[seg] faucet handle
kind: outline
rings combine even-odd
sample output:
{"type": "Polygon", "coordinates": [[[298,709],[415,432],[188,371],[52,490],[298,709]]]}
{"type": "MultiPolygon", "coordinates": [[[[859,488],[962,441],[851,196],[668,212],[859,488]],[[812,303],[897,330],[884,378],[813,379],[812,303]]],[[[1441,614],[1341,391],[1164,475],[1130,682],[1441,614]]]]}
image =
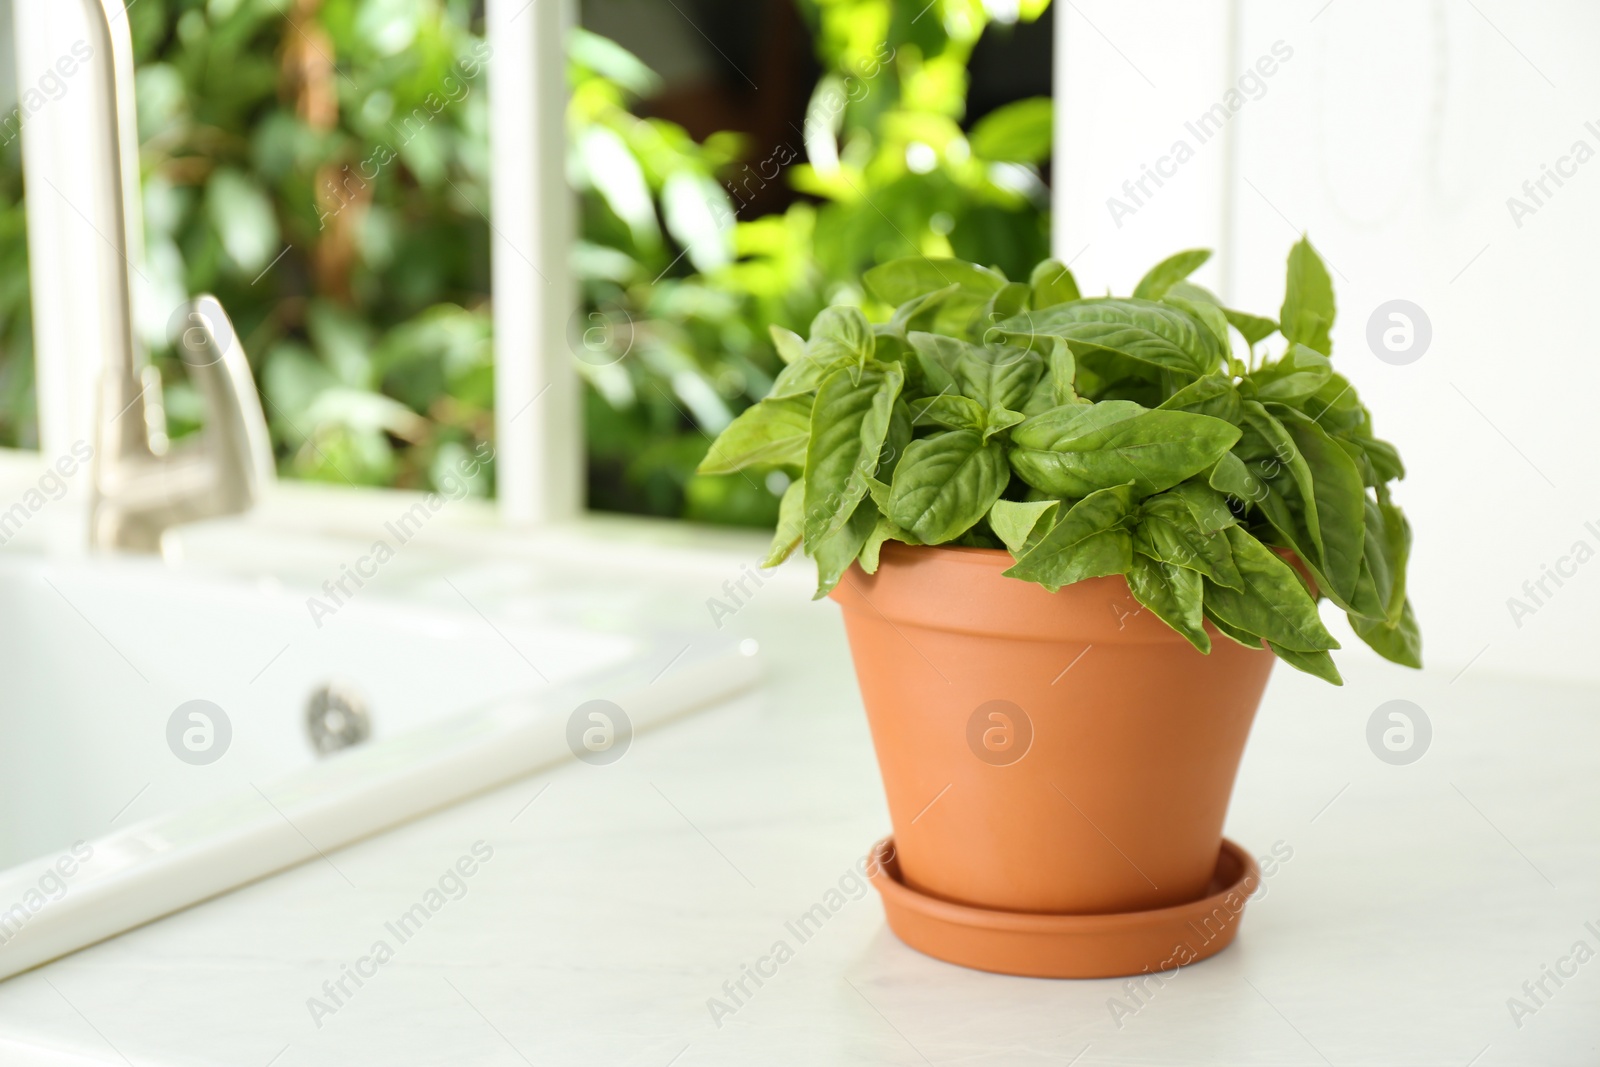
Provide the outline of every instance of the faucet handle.
{"type": "Polygon", "coordinates": [[[207,414],[200,445],[211,465],[213,502],[221,511],[244,510],[261,497],[263,491],[277,480],[269,432],[248,360],[229,317],[218,300],[207,293],[192,301],[186,308],[175,348],[200,392],[207,414]]]}

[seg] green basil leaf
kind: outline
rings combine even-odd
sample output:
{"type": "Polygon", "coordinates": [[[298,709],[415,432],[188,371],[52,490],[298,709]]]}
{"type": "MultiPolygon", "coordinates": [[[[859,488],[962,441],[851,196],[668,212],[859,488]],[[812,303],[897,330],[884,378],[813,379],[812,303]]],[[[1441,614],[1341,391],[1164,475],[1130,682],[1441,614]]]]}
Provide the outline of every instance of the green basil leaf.
{"type": "Polygon", "coordinates": [[[778,354],[785,365],[792,365],[805,356],[805,340],[795,333],[783,327],[774,324],[769,326],[769,333],[778,354]]]}
{"type": "Polygon", "coordinates": [[[907,339],[916,354],[916,361],[926,387],[940,395],[956,394],[960,391],[956,376],[956,364],[966,342],[937,334],[915,331],[907,334],[907,339]]]}
{"type": "Polygon", "coordinates": [[[1174,410],[1206,415],[1224,420],[1237,425],[1242,417],[1242,399],[1232,380],[1224,374],[1213,374],[1198,379],[1186,385],[1160,404],[1158,410],[1174,410]]]}
{"type": "Polygon", "coordinates": [[[1249,499],[1302,558],[1316,565],[1322,556],[1322,541],[1314,481],[1309,465],[1283,424],[1258,401],[1244,401],[1243,432],[1236,454],[1245,461],[1250,473],[1264,489],[1259,496],[1249,499]]]}
{"type": "Polygon", "coordinates": [[[1172,284],[1161,298],[1161,302],[1180,309],[1202,322],[1218,340],[1219,347],[1226,360],[1231,362],[1232,342],[1228,322],[1222,307],[1220,298],[1205,288],[1187,281],[1179,281],[1172,284]]]}
{"type": "Polygon", "coordinates": [[[907,301],[896,308],[888,327],[890,333],[905,339],[909,331],[926,329],[931,326],[942,304],[959,292],[961,286],[952,284],[943,288],[926,293],[907,301]]]}
{"type": "Polygon", "coordinates": [[[911,401],[909,405],[915,427],[935,425],[950,429],[982,430],[986,421],[986,412],[978,402],[968,397],[957,394],[947,394],[928,398],[911,401]]]}
{"type": "Polygon", "coordinates": [[[1356,465],[1360,473],[1365,486],[1375,488],[1383,483],[1378,476],[1366,452],[1345,435],[1330,435],[1356,465]]]}
{"type": "Polygon", "coordinates": [[[1355,436],[1344,438],[1363,452],[1371,466],[1379,483],[1405,479],[1405,469],[1397,449],[1389,442],[1370,437],[1355,436]]]}
{"type": "Polygon", "coordinates": [[[868,480],[868,496],[880,512],[886,512],[891,492],[891,485],[876,476],[868,480]]]}
{"type": "Polygon", "coordinates": [[[875,574],[879,564],[882,545],[885,541],[894,540],[913,545],[917,545],[922,543],[911,533],[897,526],[885,517],[880,515],[872,532],[868,537],[859,554],[857,561],[863,571],[868,575],[875,574]]]}
{"type": "Polygon", "coordinates": [[[767,399],[775,399],[814,394],[824,379],[835,370],[843,366],[858,365],[858,353],[833,339],[819,337],[805,343],[803,353],[785,366],[776,379],[767,399]]]}
{"type": "Polygon", "coordinates": [[[995,292],[974,317],[971,332],[984,345],[997,345],[1005,343],[1005,338],[997,329],[1000,323],[1010,320],[1014,316],[1027,313],[1032,290],[1026,283],[1011,282],[995,292]]]}
{"type": "Polygon", "coordinates": [[[1209,536],[1238,523],[1225,495],[1204,482],[1192,479],[1172,488],[1166,495],[1180,499],[1187,505],[1201,532],[1209,536]]]}
{"type": "Polygon", "coordinates": [[[1314,565],[1329,593],[1347,609],[1359,576],[1365,537],[1365,488],[1359,469],[1341,447],[1327,435],[1317,423],[1288,408],[1277,408],[1273,413],[1279,416],[1310,470],[1320,541],[1320,551],[1314,565]]]}
{"type": "Polygon", "coordinates": [[[955,430],[912,441],[892,483],[888,517],[897,525],[915,534],[923,543],[938,544],[954,540],[980,520],[998,499],[1010,476],[1002,447],[997,444],[985,445],[980,435],[972,430],[955,430]]]}
{"type": "Polygon", "coordinates": [[[1230,309],[1224,308],[1223,312],[1226,319],[1244,338],[1248,346],[1252,348],[1257,344],[1269,337],[1279,329],[1278,323],[1269,319],[1230,309]]]}
{"type": "Polygon", "coordinates": [[[1054,405],[1078,404],[1080,398],[1075,388],[1076,370],[1076,361],[1069,346],[1064,339],[1057,338],[1053,341],[1047,359],[1048,375],[1051,383],[1054,405]]]}
{"type": "Polygon", "coordinates": [[[1219,618],[1207,607],[1205,611],[1205,618],[1223,635],[1247,648],[1258,650],[1262,650],[1266,647],[1263,641],[1259,636],[1234,626],[1219,618]]]}
{"type": "Polygon", "coordinates": [[[1128,586],[1136,600],[1188,640],[1202,653],[1209,654],[1212,642],[1204,627],[1202,578],[1197,572],[1135,554],[1127,575],[1128,586]]]}
{"type": "Polygon", "coordinates": [[[818,571],[818,587],[813,599],[825,597],[837,584],[860,555],[880,516],[878,510],[870,500],[863,500],[847,517],[837,530],[820,540],[806,539],[807,552],[815,561],[818,571]]]}
{"type": "Polygon", "coordinates": [[[1420,631],[1410,603],[1407,599],[1403,604],[1399,619],[1394,623],[1375,621],[1352,616],[1350,620],[1355,633],[1378,654],[1398,664],[1420,669],[1422,665],[1420,631]]]}
{"type": "Polygon", "coordinates": [[[802,396],[763,400],[741,413],[718,436],[697,468],[697,473],[711,475],[732,473],[751,466],[787,464],[796,466],[804,464],[812,412],[812,397],[802,396]]]}
{"type": "Polygon", "coordinates": [[[1024,502],[997,500],[988,514],[990,526],[1016,560],[1021,557],[1028,548],[1049,529],[1053,521],[1053,514],[1061,504],[1059,500],[1044,500],[1024,502]]]}
{"type": "Polygon", "coordinates": [[[875,344],[873,358],[880,362],[901,362],[911,355],[912,350],[909,345],[890,323],[878,323],[871,326],[875,344]]]}
{"type": "Polygon", "coordinates": [[[1004,575],[1036,582],[1052,592],[1087,578],[1126,573],[1133,564],[1132,538],[1125,527],[1134,505],[1130,486],[1118,486],[1097,491],[1079,501],[1030,549],[1004,575]]]}
{"type": "Polygon", "coordinates": [[[1222,301],[1218,296],[1206,288],[1186,280],[1174,283],[1167,291],[1163,298],[1178,298],[1192,302],[1209,304],[1221,309],[1222,301]]]}
{"type": "Polygon", "coordinates": [[[1325,355],[1331,355],[1330,329],[1335,319],[1335,302],[1331,279],[1323,262],[1307,239],[1303,239],[1293,247],[1289,256],[1284,300],[1280,313],[1281,330],[1288,341],[1305,345],[1325,355]]]}
{"type": "Polygon", "coordinates": [[[1141,502],[1139,519],[1133,528],[1134,546],[1137,551],[1155,560],[1202,574],[1221,585],[1237,590],[1243,589],[1243,579],[1234,562],[1230,542],[1224,531],[1231,522],[1208,531],[1203,529],[1188,499],[1182,494],[1168,492],[1149,497],[1141,502]]]}
{"type": "Polygon", "coordinates": [[[985,424],[982,431],[983,439],[986,444],[996,435],[1003,432],[1024,421],[1027,417],[1022,413],[1002,407],[993,407],[986,414],[985,424]]]}
{"type": "Polygon", "coordinates": [[[1045,370],[1021,410],[1023,414],[1029,417],[1040,415],[1053,408],[1068,405],[1087,404],[1078,396],[1074,383],[1076,375],[1076,362],[1067,343],[1059,338],[1052,338],[1050,350],[1045,359],[1045,370]]]}
{"type": "Polygon", "coordinates": [[[777,526],[768,556],[761,566],[768,568],[776,567],[789,557],[802,540],[804,521],[804,478],[792,482],[786,489],[780,503],[777,526]]]}
{"type": "Polygon", "coordinates": [[[1180,252],[1164,260],[1149,271],[1139,282],[1132,295],[1136,298],[1153,301],[1160,300],[1174,284],[1182,281],[1210,259],[1212,252],[1203,248],[1180,252]]]}
{"type": "Polygon", "coordinates": [[[996,344],[977,345],[963,344],[956,359],[957,380],[962,392],[987,409],[1004,408],[1015,410],[1024,406],[1032,390],[1044,372],[1044,362],[1039,354],[1022,348],[996,344]]]}
{"type": "MultiPolygon", "coordinates": [[[[1079,423],[1061,421],[1054,409],[1013,429],[1012,465],[1026,483],[1053,495],[1076,498],[1114,485],[1131,483],[1141,496],[1159,492],[1214,466],[1239,437],[1239,429],[1222,420],[1178,411],[1144,411],[1097,426],[1102,416],[1087,415],[1079,423]]],[[[1090,411],[1113,404],[1138,407],[1127,402],[1108,401],[1091,407],[1090,411]]]]}
{"type": "Polygon", "coordinates": [[[1327,384],[1333,373],[1328,357],[1301,344],[1291,344],[1280,360],[1265,364],[1250,376],[1256,387],[1256,396],[1263,401],[1294,402],[1313,396],[1327,384]]]}
{"type": "Polygon", "coordinates": [[[1194,300],[1174,295],[1170,293],[1160,299],[1162,303],[1176,308],[1190,315],[1202,324],[1216,340],[1219,350],[1226,355],[1230,345],[1230,335],[1228,331],[1228,324],[1221,309],[1214,304],[1203,300],[1194,300]]]}
{"type": "Polygon", "coordinates": [[[1349,435],[1359,431],[1367,419],[1365,409],[1350,382],[1335,372],[1317,392],[1301,401],[1297,406],[1330,433],[1349,435]]]}
{"type": "Polygon", "coordinates": [[[1248,379],[1256,389],[1256,398],[1284,403],[1298,402],[1314,395],[1333,378],[1333,365],[1324,354],[1301,344],[1292,344],[1281,358],[1260,366],[1248,379]]]}
{"type": "Polygon", "coordinates": [[[1018,344],[1033,346],[1040,337],[1063,337],[1081,360],[1085,353],[1104,352],[1163,369],[1195,377],[1209,373],[1219,366],[1224,354],[1217,339],[1193,317],[1176,308],[1144,300],[1101,298],[1079,301],[1021,315],[1000,324],[997,329],[1015,339],[1018,344]]]}
{"type": "Polygon", "coordinates": [[[1377,502],[1369,497],[1364,499],[1364,522],[1365,526],[1364,549],[1359,576],[1350,603],[1350,614],[1388,622],[1388,607],[1393,591],[1393,574],[1384,515],[1377,502]]]}
{"type": "Polygon", "coordinates": [[[813,357],[809,351],[795,362],[785,366],[777,377],[766,400],[774,400],[801,397],[809,398],[814,395],[822,380],[836,368],[835,364],[813,357]]]}
{"type": "Polygon", "coordinates": [[[1029,419],[1013,433],[1013,442],[1021,448],[1049,450],[1068,446],[1097,432],[1145,413],[1148,409],[1131,401],[1114,400],[1091,404],[1066,404],[1053,408],[1029,419]]]}
{"type": "Polygon", "coordinates": [[[1387,621],[1391,624],[1399,623],[1407,601],[1407,571],[1412,542],[1412,532],[1409,523],[1401,510],[1387,499],[1387,494],[1380,491],[1379,508],[1384,517],[1386,555],[1391,569],[1391,590],[1386,613],[1387,621]]]}
{"type": "Polygon", "coordinates": [[[1290,495],[1296,491],[1283,474],[1273,480],[1264,482],[1266,489],[1265,494],[1254,502],[1273,530],[1277,532],[1286,546],[1315,571],[1318,557],[1316,547],[1307,528],[1302,504],[1290,495]]]}
{"type": "Polygon", "coordinates": [[[953,284],[958,286],[961,299],[970,300],[973,306],[979,305],[1007,283],[1005,276],[993,270],[960,260],[944,258],[933,258],[917,255],[894,260],[868,270],[862,279],[870,292],[887,304],[898,306],[918,296],[953,284]]]}
{"type": "Polygon", "coordinates": [[[1233,452],[1220,458],[1210,475],[1208,485],[1243,504],[1258,503],[1270,493],[1269,487],[1257,477],[1245,463],[1233,452]]]}
{"type": "Polygon", "coordinates": [[[1343,680],[1329,653],[1325,651],[1304,652],[1286,648],[1268,640],[1267,645],[1280,659],[1299,670],[1311,674],[1336,686],[1342,686],[1343,680]]]}
{"type": "Polygon", "coordinates": [[[1051,373],[1047,370],[1035,384],[1019,411],[1026,417],[1032,417],[1043,413],[1060,404],[1055,395],[1056,391],[1051,373]]]}
{"type": "Polygon", "coordinates": [[[825,354],[824,359],[849,358],[862,365],[872,358],[876,347],[876,340],[872,328],[859,308],[847,306],[834,306],[823,309],[813,320],[808,346],[825,354]]]}
{"type": "Polygon", "coordinates": [[[1038,310],[1081,299],[1081,293],[1074,277],[1069,269],[1057,259],[1047,259],[1037,265],[1029,278],[1032,292],[1031,309],[1038,310]]]}
{"type": "Polygon", "coordinates": [[[1226,532],[1244,586],[1239,591],[1205,580],[1205,604],[1209,613],[1237,630],[1259,635],[1267,640],[1295,651],[1312,652],[1337,649],[1339,645],[1322,623],[1314,601],[1291,567],[1242,527],[1232,526],[1226,532]]]}
{"type": "Polygon", "coordinates": [[[868,479],[875,474],[890,424],[893,406],[904,378],[899,364],[837,368],[820,386],[812,414],[805,464],[805,540],[815,546],[839,531],[868,491],[868,479]]]}
{"type": "Polygon", "coordinates": [[[876,478],[886,480],[891,479],[900,459],[913,437],[912,412],[902,393],[892,404],[889,426],[884,442],[879,452],[879,461],[874,473],[876,478]]]}

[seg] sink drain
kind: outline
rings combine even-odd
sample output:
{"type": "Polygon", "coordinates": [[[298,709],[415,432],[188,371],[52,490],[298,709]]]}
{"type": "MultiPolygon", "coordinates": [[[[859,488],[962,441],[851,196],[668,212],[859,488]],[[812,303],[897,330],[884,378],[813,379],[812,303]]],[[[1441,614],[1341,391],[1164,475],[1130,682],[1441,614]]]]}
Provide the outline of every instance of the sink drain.
{"type": "Polygon", "coordinates": [[[318,688],[311,694],[306,711],[306,727],[308,736],[314,748],[321,754],[327,754],[347,748],[367,740],[371,732],[371,721],[365,700],[357,693],[345,686],[330,684],[318,688]]]}

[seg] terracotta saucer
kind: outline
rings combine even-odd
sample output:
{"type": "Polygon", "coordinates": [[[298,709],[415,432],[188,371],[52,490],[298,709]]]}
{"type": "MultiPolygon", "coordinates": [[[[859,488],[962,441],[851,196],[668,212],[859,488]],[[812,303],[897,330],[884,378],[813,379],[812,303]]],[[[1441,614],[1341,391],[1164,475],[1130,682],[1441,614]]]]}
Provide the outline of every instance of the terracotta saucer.
{"type": "Polygon", "coordinates": [[[1091,915],[1035,914],[988,910],[929,897],[902,884],[891,838],[879,842],[870,853],[871,880],[881,894],[890,928],[907,945],[938,959],[976,969],[1011,975],[1054,978],[1104,978],[1163,971],[1213,956],[1233,941],[1246,901],[1261,881],[1255,860],[1236,843],[1223,839],[1215,872],[1205,896],[1193,902],[1145,911],[1091,915]]]}

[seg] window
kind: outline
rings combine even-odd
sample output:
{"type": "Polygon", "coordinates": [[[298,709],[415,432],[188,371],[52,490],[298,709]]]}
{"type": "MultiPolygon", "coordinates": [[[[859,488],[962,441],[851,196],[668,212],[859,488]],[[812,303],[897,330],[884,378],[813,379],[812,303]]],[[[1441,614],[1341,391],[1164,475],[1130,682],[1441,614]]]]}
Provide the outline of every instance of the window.
{"type": "MultiPolygon", "coordinates": [[[[819,5],[811,1],[588,0],[579,7],[511,1],[142,0],[119,15],[131,37],[141,161],[142,250],[126,266],[137,275],[133,333],[164,381],[150,432],[176,441],[197,428],[201,405],[171,351],[174,312],[189,296],[213,291],[233,318],[263,396],[281,476],[355,487],[438,488],[463,456],[493,448],[498,470],[482,467],[470,491],[494,494],[511,521],[568,517],[583,507],[759,527],[772,521],[786,474],[711,480],[692,474],[712,435],[764,391],[779,365],[767,327],[803,328],[827,302],[868,300],[853,281],[871,264],[906,254],[960,255],[1023,272],[1049,244],[1050,25],[1047,3],[937,0],[919,13],[888,0],[819,5]]],[[[65,442],[93,428],[94,376],[115,332],[87,295],[80,263],[106,264],[103,234],[114,230],[108,192],[72,135],[99,107],[93,72],[66,88],[29,150],[29,170],[60,179],[48,204],[34,207],[59,252],[34,268],[53,334],[41,340],[41,411],[65,442]]],[[[30,55],[66,56],[92,36],[81,2],[19,12],[30,55]]],[[[0,398],[28,364],[7,354],[0,398]]]]}

